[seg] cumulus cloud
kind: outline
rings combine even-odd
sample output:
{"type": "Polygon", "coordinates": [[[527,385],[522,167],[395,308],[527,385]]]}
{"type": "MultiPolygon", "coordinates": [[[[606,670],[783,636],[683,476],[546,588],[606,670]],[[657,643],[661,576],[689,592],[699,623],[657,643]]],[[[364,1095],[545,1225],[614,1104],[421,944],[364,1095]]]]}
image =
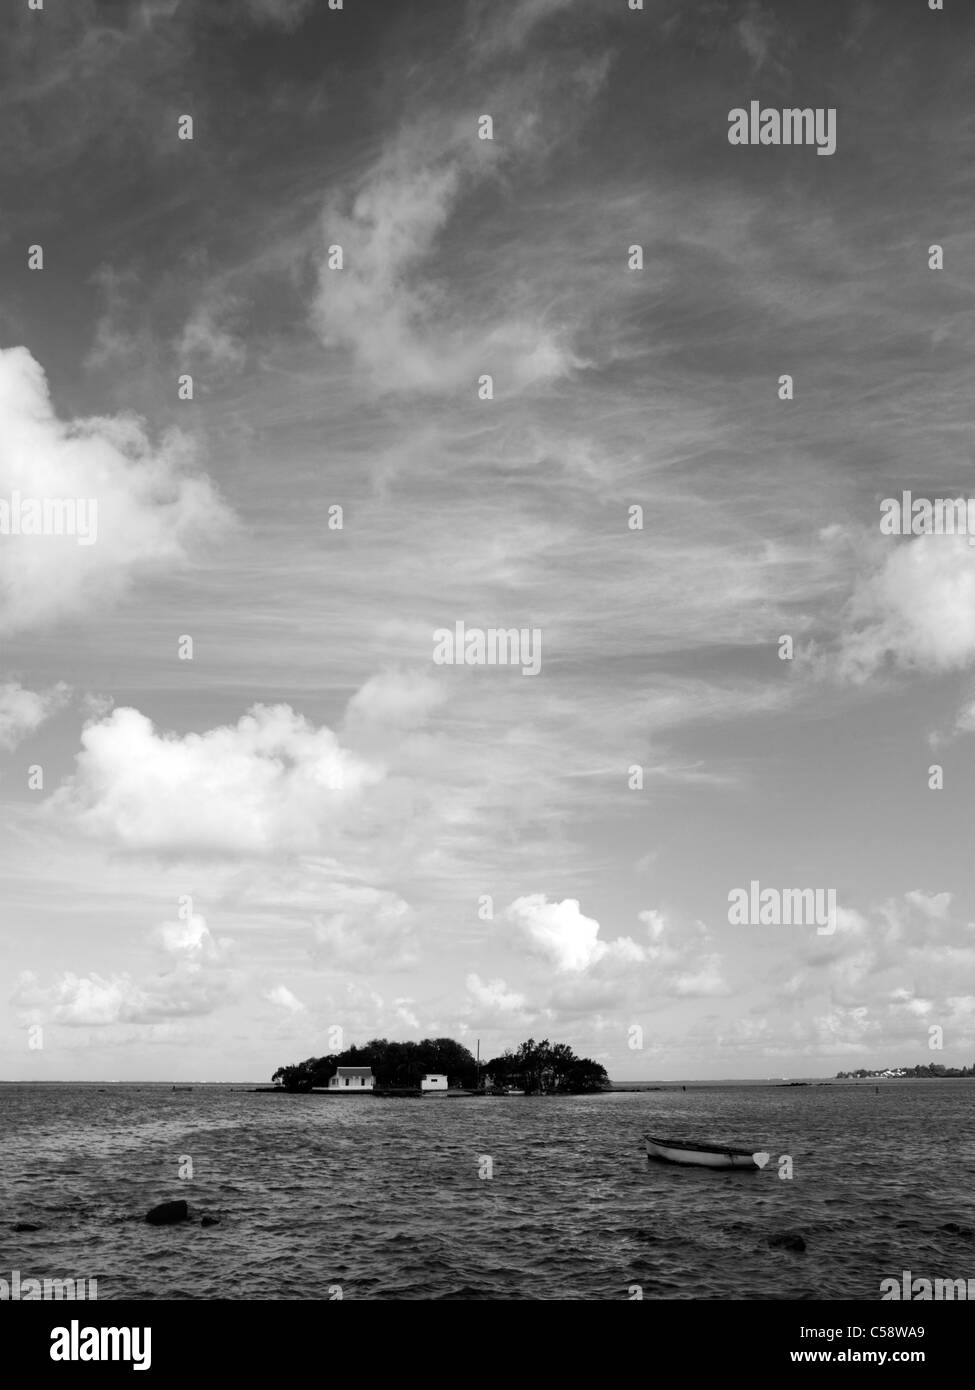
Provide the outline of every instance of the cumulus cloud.
{"type": "Polygon", "coordinates": [[[341,826],[344,813],[360,791],[383,778],[382,770],[343,749],[331,729],[314,726],[287,705],[255,706],[235,724],[182,736],[158,733],[149,719],[134,708],[117,708],[106,718],[85,727],[74,775],[50,800],[51,813],[70,813],[84,831],[133,851],[242,855],[319,849],[341,826]]]}
{"type": "Polygon", "coordinates": [[[69,686],[62,682],[44,692],[35,692],[25,689],[16,681],[0,685],[0,749],[11,751],[26,737],[35,732],[37,728],[66,704],[71,692],[69,686]]]}
{"type": "Polygon", "coordinates": [[[447,699],[447,686],[424,673],[412,672],[385,672],[366,681],[350,700],[346,712],[346,723],[350,725],[379,725],[391,729],[412,729],[424,725],[432,711],[447,699]]]}
{"type": "Polygon", "coordinates": [[[936,894],[927,894],[920,890],[911,890],[905,896],[905,900],[925,916],[935,920],[945,920],[948,916],[953,895],[947,891],[936,894]]]}
{"type": "Polygon", "coordinates": [[[26,971],[18,977],[12,997],[27,1021],[65,1025],[71,1027],[153,1023],[169,1018],[199,1016],[211,1013],[225,1000],[233,985],[228,959],[233,943],[228,939],[214,939],[201,916],[195,915],[184,921],[162,923],[152,934],[166,961],[165,970],[140,982],[127,973],[117,973],[107,977],[94,972],[81,976],[67,970],[51,985],[43,986],[34,972],[26,971]]]}
{"type": "Polygon", "coordinates": [[[533,953],[552,963],[558,971],[566,973],[585,972],[601,961],[611,958],[624,963],[635,963],[645,959],[645,953],[638,943],[627,937],[607,942],[599,938],[600,925],[597,921],[581,914],[579,900],[571,899],[549,903],[545,894],[534,894],[517,898],[504,912],[505,919],[514,926],[517,938],[533,953]]]}
{"type": "Polygon", "coordinates": [[[13,529],[14,498],[58,505],[84,503],[85,524],[77,523],[79,534],[0,534],[0,632],[8,633],[42,626],[66,617],[87,616],[96,606],[118,597],[141,571],[185,564],[193,540],[225,530],[232,520],[207,479],[184,472],[190,456],[187,440],[174,430],[153,448],[140,422],[134,417],[101,417],[64,422],[55,415],[43,369],[24,346],[0,350],[0,499],[10,510],[9,528],[13,529]],[[94,539],[79,544],[82,530],[94,539]]]}
{"type": "MultiPolygon", "coordinates": [[[[975,1033],[962,996],[957,993],[958,981],[975,978],[975,945],[971,925],[951,918],[951,893],[930,894],[914,889],[900,898],[877,903],[866,913],[840,908],[836,934],[805,943],[801,953],[806,965],[789,984],[791,993],[810,998],[825,990],[842,1031],[841,1042],[854,1043],[858,1032],[879,1035],[889,1042],[906,1041],[917,1047],[927,1045],[927,1022],[939,1024],[957,1047],[975,1042],[975,1033]]],[[[829,1037],[817,1034],[817,1045],[829,1037]]]]}
{"type": "Polygon", "coordinates": [[[858,582],[846,612],[838,667],[840,675],[857,683],[866,680],[889,659],[897,667],[938,673],[967,668],[975,659],[975,550],[964,536],[922,535],[894,545],[879,566],[858,582]]]}
{"type": "Polygon", "coordinates": [[[668,985],[669,992],[678,997],[710,997],[725,996],[731,993],[731,989],[723,974],[721,957],[715,954],[711,954],[702,958],[695,969],[677,972],[668,985]]]}
{"type": "Polygon", "coordinates": [[[467,991],[474,1003],[489,1014],[511,1014],[524,1012],[527,1002],[525,996],[508,988],[504,980],[500,978],[484,981],[474,972],[467,975],[465,982],[467,991]]]}

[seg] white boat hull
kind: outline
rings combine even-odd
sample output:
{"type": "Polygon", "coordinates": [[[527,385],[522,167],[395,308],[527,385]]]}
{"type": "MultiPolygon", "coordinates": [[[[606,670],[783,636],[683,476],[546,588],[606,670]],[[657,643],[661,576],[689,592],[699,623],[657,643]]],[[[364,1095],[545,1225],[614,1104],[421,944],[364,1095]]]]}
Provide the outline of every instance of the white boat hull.
{"type": "Polygon", "coordinates": [[[688,1166],[700,1166],[722,1169],[738,1168],[759,1171],[759,1166],[752,1153],[745,1150],[707,1146],[696,1147],[692,1145],[657,1139],[645,1135],[645,1144],[648,1158],[688,1166]]]}

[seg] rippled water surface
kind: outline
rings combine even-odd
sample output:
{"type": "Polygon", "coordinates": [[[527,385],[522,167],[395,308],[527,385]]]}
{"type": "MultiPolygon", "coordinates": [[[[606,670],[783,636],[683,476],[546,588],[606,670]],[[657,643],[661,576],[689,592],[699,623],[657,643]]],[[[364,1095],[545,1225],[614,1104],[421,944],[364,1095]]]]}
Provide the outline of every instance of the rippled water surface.
{"type": "Polygon", "coordinates": [[[181,1093],[150,1086],[0,1085],[0,1278],[95,1277],[99,1299],[324,1298],[339,1284],[346,1299],[625,1299],[634,1284],[650,1299],[876,1299],[885,1276],[974,1277],[975,1083],[904,1081],[880,1086],[720,1086],[596,1097],[390,1100],[265,1094],[214,1086],[181,1093]],[[770,1151],[773,1160],[761,1173],[715,1172],[647,1163],[640,1138],[645,1130],[673,1137],[704,1138],[770,1151]],[[195,1220],[174,1228],[150,1228],[143,1219],[150,1205],[186,1197],[195,1220]],[[768,1246],[770,1234],[800,1230],[808,1246],[801,1254],[768,1246]],[[793,1159],[793,1180],[778,1178],[778,1155],[793,1159]],[[37,1232],[13,1233],[17,1221],[41,1226],[37,1232]],[[177,1176],[187,1157],[193,1162],[192,1180],[177,1176]],[[202,1213],[219,1216],[219,1226],[200,1227],[202,1213]],[[478,1177],[487,1156],[494,1176],[478,1177]]]}

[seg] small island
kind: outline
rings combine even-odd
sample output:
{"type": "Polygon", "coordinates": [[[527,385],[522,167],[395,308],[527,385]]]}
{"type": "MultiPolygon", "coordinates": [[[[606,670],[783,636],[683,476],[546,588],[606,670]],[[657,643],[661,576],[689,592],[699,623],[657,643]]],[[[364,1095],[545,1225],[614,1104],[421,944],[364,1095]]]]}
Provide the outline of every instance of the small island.
{"type": "Polygon", "coordinates": [[[607,1071],[595,1060],[576,1056],[568,1044],[529,1040],[484,1063],[479,1063],[465,1046],[449,1038],[401,1042],[379,1039],[332,1054],[277,1068],[271,1079],[273,1088],[291,1093],[321,1091],[346,1094],[332,1083],[342,1074],[371,1072],[372,1084],[367,1089],[374,1094],[436,1094],[438,1089],[427,1089],[425,1078],[446,1077],[444,1088],[448,1093],[473,1095],[504,1094],[593,1094],[611,1089],[607,1071]]]}

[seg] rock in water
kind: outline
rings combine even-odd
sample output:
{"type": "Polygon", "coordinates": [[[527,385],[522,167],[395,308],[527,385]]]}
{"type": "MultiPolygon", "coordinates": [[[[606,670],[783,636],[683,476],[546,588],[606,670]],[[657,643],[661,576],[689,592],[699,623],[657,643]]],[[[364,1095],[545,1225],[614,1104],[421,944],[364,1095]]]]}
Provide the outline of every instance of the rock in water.
{"type": "Polygon", "coordinates": [[[771,1248],[779,1248],[799,1252],[806,1251],[806,1242],[799,1232],[787,1231],[774,1234],[768,1238],[768,1243],[771,1248]]]}
{"type": "Polygon", "coordinates": [[[20,1222],[13,1224],[12,1229],[14,1233],[26,1233],[39,1231],[43,1228],[39,1225],[27,1222],[20,1222]]]}
{"type": "Polygon", "coordinates": [[[150,1210],[147,1214],[145,1219],[149,1224],[158,1225],[174,1224],[187,1219],[189,1214],[186,1200],[178,1200],[162,1204],[150,1210]]]}
{"type": "Polygon", "coordinates": [[[208,1227],[216,1225],[220,1223],[220,1218],[208,1215],[203,1215],[201,1222],[201,1227],[208,1227]]]}

